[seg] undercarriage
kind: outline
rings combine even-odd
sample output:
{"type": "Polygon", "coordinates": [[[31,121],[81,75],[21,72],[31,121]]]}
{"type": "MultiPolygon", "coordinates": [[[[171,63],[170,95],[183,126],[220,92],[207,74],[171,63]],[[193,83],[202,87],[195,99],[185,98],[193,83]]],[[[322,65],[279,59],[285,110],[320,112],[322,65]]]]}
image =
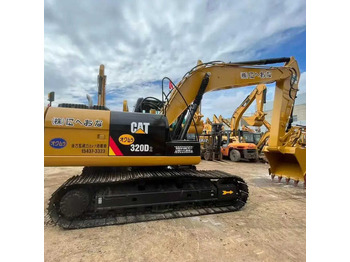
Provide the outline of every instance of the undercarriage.
{"type": "Polygon", "coordinates": [[[49,202],[48,213],[54,223],[65,229],[73,229],[156,220],[237,211],[245,205],[248,197],[248,187],[242,178],[220,171],[197,171],[194,167],[186,168],[162,168],[122,170],[118,168],[85,167],[80,175],[70,178],[58,189],[54,192],[49,202]]]}

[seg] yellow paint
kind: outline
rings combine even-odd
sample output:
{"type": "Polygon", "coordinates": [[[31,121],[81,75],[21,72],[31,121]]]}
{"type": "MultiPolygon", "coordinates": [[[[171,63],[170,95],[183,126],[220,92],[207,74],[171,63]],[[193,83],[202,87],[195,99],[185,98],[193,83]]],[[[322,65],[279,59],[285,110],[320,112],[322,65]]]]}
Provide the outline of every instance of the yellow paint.
{"type": "Polygon", "coordinates": [[[109,145],[108,141],[110,120],[110,111],[104,110],[76,109],[77,108],[49,107],[46,111],[46,115],[44,125],[44,156],[87,156],[91,155],[106,156],[108,155],[108,149],[109,145]],[[55,138],[62,138],[67,142],[67,146],[60,149],[56,149],[50,146],[50,141],[55,138]],[[84,123],[85,120],[89,120],[93,121],[93,126],[83,126],[80,122],[84,123]],[[62,125],[55,125],[54,119],[62,119],[62,125]],[[102,121],[102,127],[95,126],[95,121],[97,120],[102,121]],[[73,123],[73,126],[66,125],[68,124],[73,123]]]}
{"type": "Polygon", "coordinates": [[[115,154],[111,147],[109,147],[109,155],[111,156],[115,156],[115,154]]]}
{"type": "Polygon", "coordinates": [[[201,160],[200,156],[112,156],[97,156],[44,156],[44,165],[47,166],[132,166],[157,166],[180,165],[194,165],[199,164],[200,160],[201,160]]]}
{"type": "MultiPolygon", "coordinates": [[[[268,145],[264,148],[264,152],[269,161],[272,173],[287,177],[303,180],[306,172],[306,147],[294,144],[290,145],[286,144],[283,140],[286,134],[286,130],[293,107],[297,92],[300,75],[298,64],[294,57],[290,57],[290,60],[282,66],[254,66],[229,63],[203,64],[199,63],[196,68],[190,71],[177,85],[177,89],[173,91],[165,107],[164,111],[168,120],[169,124],[173,123],[195,99],[205,74],[210,74],[210,79],[205,91],[207,92],[235,88],[254,85],[275,83],[275,91],[272,118],[270,128],[270,136],[268,145]]],[[[256,124],[264,124],[264,114],[260,114],[251,119],[256,124]]],[[[257,105],[261,104],[261,98],[258,99],[257,105]]],[[[249,99],[245,103],[252,103],[249,99]]],[[[265,87],[261,85],[262,90],[265,87]]],[[[233,122],[233,126],[237,123],[233,122]]]]}
{"type": "Polygon", "coordinates": [[[120,143],[124,145],[129,145],[133,144],[135,140],[133,136],[129,134],[124,134],[120,136],[119,137],[118,139],[119,143],[120,143]]]}
{"type": "Polygon", "coordinates": [[[223,190],[223,191],[222,195],[231,194],[235,193],[231,190],[229,191],[223,190]]]}
{"type": "MultiPolygon", "coordinates": [[[[306,172],[306,146],[302,143],[294,143],[297,132],[291,133],[290,138],[286,137],[286,129],[298,88],[300,73],[297,62],[292,56],[289,61],[282,66],[252,66],[229,63],[199,64],[196,68],[190,71],[177,85],[177,89],[173,91],[164,109],[170,126],[195,99],[205,74],[210,74],[210,80],[205,92],[262,84],[276,83],[272,119],[271,124],[269,145],[264,148],[264,152],[269,160],[272,173],[279,174],[283,176],[302,179],[306,172]]],[[[187,156],[178,157],[170,156],[121,156],[109,157],[109,132],[110,110],[98,110],[67,108],[49,108],[45,110],[44,153],[44,162],[46,166],[131,166],[182,165],[194,165],[200,162],[200,156],[191,157],[187,156]],[[67,146],[60,149],[50,147],[50,141],[56,138],[61,138],[67,141],[67,146]],[[70,118],[81,121],[72,126],[66,123],[70,118]],[[92,121],[90,125],[83,125],[87,121],[92,121]],[[97,120],[104,124],[95,125],[97,120]],[[62,124],[56,121],[62,119],[62,124]]],[[[98,103],[104,105],[104,93],[98,103]]],[[[144,130],[138,129],[136,134],[145,134],[144,130]]],[[[104,76],[102,71],[99,76],[104,76]]]]}
{"type": "Polygon", "coordinates": [[[135,133],[140,134],[145,134],[145,133],[142,129],[138,129],[135,133]]]}

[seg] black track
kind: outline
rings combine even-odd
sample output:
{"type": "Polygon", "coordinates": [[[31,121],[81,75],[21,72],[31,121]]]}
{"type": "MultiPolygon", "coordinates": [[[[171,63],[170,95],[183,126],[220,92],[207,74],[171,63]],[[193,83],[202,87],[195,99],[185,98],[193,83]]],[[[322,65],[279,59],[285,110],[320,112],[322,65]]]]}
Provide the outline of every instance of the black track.
{"type": "Polygon", "coordinates": [[[48,212],[52,222],[65,229],[73,229],[94,227],[157,220],[210,214],[237,211],[245,205],[248,197],[248,187],[242,178],[220,171],[199,171],[192,169],[161,170],[121,172],[110,168],[89,168],[85,167],[81,175],[72,177],[53,193],[49,201],[48,212]],[[202,203],[196,204],[192,203],[188,205],[180,207],[174,207],[169,210],[162,210],[159,212],[153,212],[136,210],[132,211],[129,209],[124,212],[87,212],[78,218],[70,219],[63,217],[59,210],[59,204],[62,197],[65,193],[72,189],[86,188],[91,187],[95,188],[123,182],[138,181],[157,178],[165,179],[174,177],[179,178],[190,178],[223,179],[228,178],[235,183],[239,191],[238,198],[223,206],[217,203],[202,203]]]}

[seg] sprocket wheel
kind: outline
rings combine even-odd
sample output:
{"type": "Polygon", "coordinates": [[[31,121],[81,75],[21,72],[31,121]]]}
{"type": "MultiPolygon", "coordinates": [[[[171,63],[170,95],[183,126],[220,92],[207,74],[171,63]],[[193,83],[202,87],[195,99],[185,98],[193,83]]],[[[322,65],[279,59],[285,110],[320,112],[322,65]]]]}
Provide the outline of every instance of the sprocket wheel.
{"type": "Polygon", "coordinates": [[[90,196],[88,191],[84,189],[74,189],[69,191],[62,197],[62,198],[60,202],[60,210],[63,215],[67,218],[73,218],[78,217],[84,213],[89,205],[90,201],[90,196]]]}

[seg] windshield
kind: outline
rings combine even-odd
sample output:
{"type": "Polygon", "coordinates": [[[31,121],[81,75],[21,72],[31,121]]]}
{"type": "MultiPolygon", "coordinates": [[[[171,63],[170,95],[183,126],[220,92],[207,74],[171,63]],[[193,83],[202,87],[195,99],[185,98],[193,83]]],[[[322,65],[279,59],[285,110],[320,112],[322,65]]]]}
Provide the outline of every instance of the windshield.
{"type": "Polygon", "coordinates": [[[257,142],[259,142],[261,138],[261,134],[254,134],[254,143],[257,144],[259,143],[257,142]]]}
{"type": "Polygon", "coordinates": [[[254,143],[254,134],[252,133],[244,132],[243,135],[243,137],[246,143],[254,143]]]}

